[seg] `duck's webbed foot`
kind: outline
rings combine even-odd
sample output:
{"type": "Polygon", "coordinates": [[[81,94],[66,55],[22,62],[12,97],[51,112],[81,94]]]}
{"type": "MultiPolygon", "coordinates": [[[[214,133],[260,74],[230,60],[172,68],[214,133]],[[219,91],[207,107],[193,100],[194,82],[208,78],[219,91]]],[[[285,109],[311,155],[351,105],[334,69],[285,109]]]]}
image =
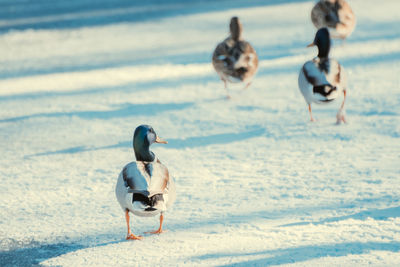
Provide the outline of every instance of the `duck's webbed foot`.
{"type": "Polygon", "coordinates": [[[127,209],[125,212],[126,223],[127,225],[127,233],[126,240],[140,240],[144,238],[141,236],[136,236],[131,232],[130,225],[130,219],[129,212],[127,209]]]}
{"type": "Polygon", "coordinates": [[[252,83],[253,82],[248,82],[243,89],[244,90],[248,89],[249,87],[252,83]]]}
{"type": "Polygon", "coordinates": [[[165,232],[168,230],[159,229],[158,230],[146,232],[144,233],[151,234],[160,234],[165,232]]]}
{"type": "Polygon", "coordinates": [[[160,234],[167,231],[162,229],[163,219],[163,214],[161,214],[160,217],[160,225],[158,229],[154,231],[151,231],[145,233],[152,234],[160,234]]]}
{"type": "Polygon", "coordinates": [[[141,240],[144,238],[141,236],[135,236],[134,234],[130,233],[128,233],[126,239],[127,240],[141,240]]]}
{"type": "Polygon", "coordinates": [[[337,114],[336,116],[337,120],[336,124],[341,124],[343,121],[343,123],[347,123],[347,121],[345,117],[346,114],[344,110],[340,109],[337,114]]]}

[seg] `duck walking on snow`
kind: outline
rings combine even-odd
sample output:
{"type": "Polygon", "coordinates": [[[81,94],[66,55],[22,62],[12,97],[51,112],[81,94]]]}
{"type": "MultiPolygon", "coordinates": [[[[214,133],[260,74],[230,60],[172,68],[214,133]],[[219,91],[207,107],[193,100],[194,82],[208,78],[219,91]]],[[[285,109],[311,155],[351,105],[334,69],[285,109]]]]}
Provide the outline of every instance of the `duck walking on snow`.
{"type": "Polygon", "coordinates": [[[232,17],[230,23],[230,36],[222,42],[218,44],[214,51],[212,59],[213,66],[223,82],[228,95],[227,97],[230,98],[227,86],[227,82],[241,82],[245,83],[245,89],[250,85],[258,67],[258,58],[255,50],[249,43],[242,38],[242,25],[238,17],[232,17]]]}
{"type": "Polygon", "coordinates": [[[328,27],[332,32],[332,37],[344,39],[350,35],[354,29],[356,23],[356,19],[354,14],[351,8],[348,3],[344,0],[320,0],[313,8],[311,12],[311,18],[313,23],[317,29],[324,27],[328,27]]]}
{"type": "Polygon", "coordinates": [[[175,187],[173,179],[169,175],[168,169],[160,161],[149,148],[152,143],[161,143],[166,144],[167,142],[159,138],[152,127],[147,125],[140,125],[135,129],[133,140],[133,145],[136,161],[130,163],[125,166],[119,175],[116,187],[116,196],[119,203],[125,214],[127,229],[127,235],[126,239],[142,239],[142,236],[136,236],[131,232],[129,212],[135,215],[145,217],[160,214],[160,224],[158,230],[148,233],[157,234],[162,233],[163,213],[171,206],[175,199],[175,187]]]}
{"type": "Polygon", "coordinates": [[[314,41],[308,47],[316,45],[318,48],[318,56],[312,60],[305,63],[300,72],[298,82],[300,90],[304,97],[308,105],[311,121],[315,121],[312,115],[311,107],[311,103],[326,103],[334,100],[343,92],[344,97],[340,108],[337,114],[337,123],[346,122],[345,118],[344,105],[346,97],[346,76],[342,67],[336,60],[329,58],[330,44],[330,39],[329,32],[325,27],[317,31],[314,41]]]}

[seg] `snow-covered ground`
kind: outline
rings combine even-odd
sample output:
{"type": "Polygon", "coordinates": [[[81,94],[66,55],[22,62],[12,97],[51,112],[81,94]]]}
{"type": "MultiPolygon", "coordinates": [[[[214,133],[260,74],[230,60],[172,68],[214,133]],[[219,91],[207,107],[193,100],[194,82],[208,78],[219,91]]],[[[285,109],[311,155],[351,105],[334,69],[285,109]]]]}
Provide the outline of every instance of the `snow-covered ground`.
{"type": "MultiPolygon", "coordinates": [[[[306,105],[297,86],[298,71],[304,62],[316,55],[316,50],[304,47],[313,40],[315,31],[309,17],[314,1],[181,1],[149,2],[107,1],[67,1],[10,1],[0,3],[0,152],[0,266],[27,266],[39,264],[50,266],[211,266],[219,265],[258,266],[280,265],[289,266],[394,266],[400,262],[400,23],[399,0],[349,0],[358,19],[355,31],[345,43],[335,40],[332,56],[339,60],[348,72],[350,86],[347,104],[348,124],[337,126],[335,116],[340,101],[324,106],[313,106],[317,123],[310,123],[306,105]],[[176,182],[178,194],[174,207],[165,216],[166,233],[156,236],[146,235],[143,241],[126,241],[125,219],[113,192],[121,167],[134,159],[131,140],[135,127],[143,123],[152,125],[158,134],[170,142],[166,145],[153,145],[152,150],[168,167],[176,182]],[[226,100],[222,84],[210,64],[211,54],[217,43],[227,36],[229,18],[238,15],[244,24],[244,37],[253,44],[260,57],[260,68],[252,86],[245,91],[233,86],[232,100],[226,100]]],[[[134,234],[156,229],[159,218],[131,218],[134,234]]]]}

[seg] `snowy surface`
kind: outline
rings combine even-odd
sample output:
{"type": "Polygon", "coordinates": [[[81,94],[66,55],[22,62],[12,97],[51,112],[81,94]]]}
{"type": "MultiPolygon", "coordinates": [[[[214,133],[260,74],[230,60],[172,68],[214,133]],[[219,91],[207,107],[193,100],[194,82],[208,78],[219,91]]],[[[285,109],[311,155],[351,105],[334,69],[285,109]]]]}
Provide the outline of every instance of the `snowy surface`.
{"type": "MultiPolygon", "coordinates": [[[[1,2],[0,19],[0,249],[0,266],[27,266],[39,264],[46,266],[212,266],[218,265],[259,266],[277,265],[282,266],[394,266],[400,262],[400,32],[399,0],[349,0],[358,19],[355,31],[345,43],[335,40],[332,54],[347,70],[350,82],[347,107],[348,124],[337,126],[335,116],[340,100],[326,106],[314,106],[315,123],[310,123],[306,105],[297,86],[298,72],[304,62],[316,55],[316,50],[304,47],[313,40],[315,31],[309,18],[314,1],[194,1],[189,4],[184,1],[146,1],[142,6],[138,2],[100,0],[94,7],[90,1],[36,1],[9,1],[1,2]],[[165,217],[166,233],[156,236],[146,235],[143,241],[127,241],[124,215],[115,198],[114,189],[120,169],[134,158],[131,141],[135,127],[144,123],[152,125],[159,135],[169,141],[169,145],[153,145],[152,149],[167,166],[177,185],[177,201],[165,217]],[[253,44],[260,57],[260,67],[252,86],[246,91],[232,86],[232,100],[226,100],[223,85],[212,68],[210,61],[213,48],[227,35],[229,18],[238,15],[244,24],[244,37],[253,44]]],[[[158,218],[131,218],[134,234],[157,229],[158,218]]]]}

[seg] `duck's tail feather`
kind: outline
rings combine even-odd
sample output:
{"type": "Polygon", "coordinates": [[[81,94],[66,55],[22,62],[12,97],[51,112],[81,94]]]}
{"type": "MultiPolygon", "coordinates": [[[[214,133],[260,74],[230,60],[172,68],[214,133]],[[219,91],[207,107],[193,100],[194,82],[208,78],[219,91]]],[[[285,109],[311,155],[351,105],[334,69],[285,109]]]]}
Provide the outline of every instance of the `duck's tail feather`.
{"type": "Polygon", "coordinates": [[[163,210],[165,205],[164,204],[164,198],[162,194],[157,194],[150,196],[150,197],[142,193],[135,192],[133,195],[132,199],[132,203],[137,202],[139,202],[147,208],[143,209],[146,211],[153,211],[157,209],[159,209],[163,210]]]}
{"type": "Polygon", "coordinates": [[[337,88],[333,86],[330,84],[323,84],[325,85],[314,86],[313,89],[313,93],[316,97],[318,95],[319,101],[324,102],[329,102],[337,98],[337,88]]]}

